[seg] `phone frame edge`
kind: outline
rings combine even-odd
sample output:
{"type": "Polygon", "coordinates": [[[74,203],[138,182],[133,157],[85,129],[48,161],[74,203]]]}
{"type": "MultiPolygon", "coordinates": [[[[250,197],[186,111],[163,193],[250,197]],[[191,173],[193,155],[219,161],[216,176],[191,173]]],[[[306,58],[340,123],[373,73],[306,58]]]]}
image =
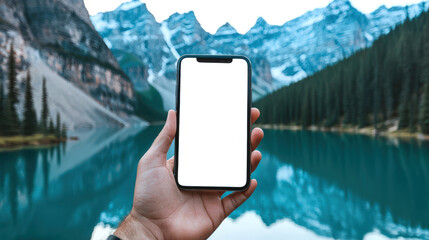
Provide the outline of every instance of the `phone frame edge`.
{"type": "Polygon", "coordinates": [[[251,114],[252,100],[251,63],[249,59],[245,56],[241,55],[215,55],[193,54],[185,54],[180,57],[177,61],[176,78],[176,132],[175,139],[174,162],[174,166],[173,173],[177,187],[181,190],[215,190],[219,191],[223,190],[228,191],[242,191],[246,190],[250,186],[251,164],[251,141],[250,137],[251,133],[250,131],[251,125],[251,114]],[[184,186],[179,184],[178,177],[178,166],[179,162],[178,153],[179,135],[179,131],[180,99],[180,69],[182,60],[186,58],[200,58],[226,58],[241,59],[245,60],[248,66],[248,96],[247,103],[248,101],[247,120],[247,172],[246,181],[245,185],[241,187],[205,186],[184,186]]]}

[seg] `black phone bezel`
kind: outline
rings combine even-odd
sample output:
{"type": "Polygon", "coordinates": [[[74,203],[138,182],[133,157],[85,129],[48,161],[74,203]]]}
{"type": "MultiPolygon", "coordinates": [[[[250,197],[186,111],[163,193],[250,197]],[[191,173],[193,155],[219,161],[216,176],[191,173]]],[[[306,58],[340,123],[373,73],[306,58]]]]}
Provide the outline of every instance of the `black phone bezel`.
{"type": "Polygon", "coordinates": [[[242,191],[247,190],[250,184],[251,164],[250,160],[251,152],[250,132],[251,124],[251,107],[252,103],[251,72],[251,64],[250,60],[246,57],[241,55],[207,55],[191,54],[187,54],[180,57],[177,61],[177,72],[176,76],[177,80],[176,85],[176,133],[175,137],[174,166],[174,176],[176,184],[180,190],[215,190],[238,191],[242,191]],[[248,78],[247,121],[247,172],[246,181],[245,185],[241,187],[214,186],[184,186],[179,184],[178,177],[178,168],[179,160],[178,156],[179,136],[179,129],[180,121],[179,123],[180,109],[180,77],[181,61],[186,58],[195,58],[200,62],[213,62],[228,63],[235,59],[241,59],[245,60],[248,66],[248,78]],[[199,61],[200,58],[203,61],[199,61]]]}

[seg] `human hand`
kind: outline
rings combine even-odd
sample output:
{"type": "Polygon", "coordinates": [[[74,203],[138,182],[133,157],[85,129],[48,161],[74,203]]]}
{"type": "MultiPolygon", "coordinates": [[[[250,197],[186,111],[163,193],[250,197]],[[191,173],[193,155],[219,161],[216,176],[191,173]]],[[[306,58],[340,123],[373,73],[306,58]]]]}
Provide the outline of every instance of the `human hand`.
{"type": "MultiPolygon", "coordinates": [[[[209,237],[229,214],[247,200],[254,191],[257,185],[256,179],[252,179],[248,189],[241,192],[235,192],[221,199],[225,191],[181,191],[177,187],[173,173],[174,157],[166,161],[167,152],[175,136],[176,130],[176,112],[170,109],[165,125],[150,148],[140,160],[138,165],[133,204],[131,212],[120,225],[114,234],[122,239],[205,239],[209,237]]],[[[251,171],[253,172],[262,158],[261,153],[256,149],[263,137],[263,131],[259,128],[254,128],[251,134],[251,171]]],[[[251,119],[252,125],[260,115],[259,109],[251,108],[251,119]]],[[[223,154],[219,149],[218,155],[223,154]]]]}

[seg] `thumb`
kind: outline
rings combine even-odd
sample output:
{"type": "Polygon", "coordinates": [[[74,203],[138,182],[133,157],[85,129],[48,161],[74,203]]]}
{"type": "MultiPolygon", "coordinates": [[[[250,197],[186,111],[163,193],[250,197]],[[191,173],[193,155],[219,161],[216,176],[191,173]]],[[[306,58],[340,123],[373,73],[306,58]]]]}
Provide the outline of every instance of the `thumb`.
{"type": "Polygon", "coordinates": [[[176,112],[173,110],[169,110],[168,113],[166,122],[163,128],[157,137],[154,141],[149,151],[153,151],[153,153],[161,153],[166,154],[171,145],[176,133],[176,112]]]}

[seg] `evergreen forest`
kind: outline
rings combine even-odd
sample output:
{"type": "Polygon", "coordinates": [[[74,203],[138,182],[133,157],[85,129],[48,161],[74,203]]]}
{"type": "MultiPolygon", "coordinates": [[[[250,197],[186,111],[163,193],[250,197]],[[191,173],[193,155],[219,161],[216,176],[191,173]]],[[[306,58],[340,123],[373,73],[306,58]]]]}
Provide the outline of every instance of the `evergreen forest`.
{"type": "Polygon", "coordinates": [[[256,102],[255,106],[259,108],[262,113],[258,123],[270,124],[296,125],[306,128],[313,126],[318,128],[347,127],[372,127],[378,131],[383,131],[394,125],[399,130],[429,134],[429,13],[424,11],[421,15],[411,20],[407,17],[405,21],[375,41],[372,46],[358,51],[351,56],[300,81],[280,89],[256,102]]]}
{"type": "Polygon", "coordinates": [[[19,117],[17,106],[19,103],[19,99],[20,92],[18,86],[16,64],[16,54],[13,45],[10,45],[9,52],[7,70],[7,91],[5,91],[4,83],[0,82],[0,136],[31,136],[37,134],[42,134],[46,136],[53,136],[59,139],[63,139],[67,138],[66,126],[61,121],[60,113],[57,112],[55,124],[52,118],[49,117],[48,96],[46,83],[46,79],[43,77],[42,96],[41,100],[42,106],[39,119],[38,118],[34,106],[33,92],[30,72],[28,71],[26,76],[23,80],[25,87],[22,118],[19,117]]]}

